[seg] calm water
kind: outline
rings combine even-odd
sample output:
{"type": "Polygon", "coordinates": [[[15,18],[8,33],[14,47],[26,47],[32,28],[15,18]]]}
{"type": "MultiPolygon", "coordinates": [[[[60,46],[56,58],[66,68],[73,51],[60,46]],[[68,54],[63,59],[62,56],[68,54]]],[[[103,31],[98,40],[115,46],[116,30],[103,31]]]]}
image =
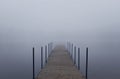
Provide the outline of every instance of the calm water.
{"type": "MultiPolygon", "coordinates": [[[[32,45],[18,44],[6,44],[8,45],[4,45],[0,46],[0,79],[32,79],[32,45]]],[[[36,47],[35,48],[35,56],[36,58],[35,57],[36,69],[36,76],[40,70],[40,46],[36,47]]]]}
{"type": "MultiPolygon", "coordinates": [[[[120,62],[119,64],[120,56],[120,50],[119,46],[120,48],[120,43],[118,44],[117,42],[117,44],[110,42],[112,43],[108,43],[102,42],[104,43],[99,43],[93,44],[89,46],[89,71],[88,73],[89,79],[112,79],[116,78],[116,79],[120,78],[120,62]]],[[[82,51],[81,54],[81,71],[84,75],[85,71],[85,47],[83,46],[81,50],[82,51]]]]}
{"type": "MultiPolygon", "coordinates": [[[[120,44],[116,43],[117,44],[110,42],[106,42],[108,43],[102,42],[104,43],[93,43],[88,45],[89,47],[89,79],[112,79],[116,78],[116,79],[120,78],[120,62],[119,64],[120,56],[120,44]]],[[[30,43],[29,45],[21,44],[5,44],[1,46],[0,47],[0,79],[32,79],[32,45],[30,47],[30,43]]],[[[81,73],[84,74],[85,72],[85,49],[86,45],[82,45],[77,45],[77,47],[81,47],[81,73]]],[[[36,76],[40,70],[40,45],[38,45],[34,48],[36,48],[36,76]]]]}

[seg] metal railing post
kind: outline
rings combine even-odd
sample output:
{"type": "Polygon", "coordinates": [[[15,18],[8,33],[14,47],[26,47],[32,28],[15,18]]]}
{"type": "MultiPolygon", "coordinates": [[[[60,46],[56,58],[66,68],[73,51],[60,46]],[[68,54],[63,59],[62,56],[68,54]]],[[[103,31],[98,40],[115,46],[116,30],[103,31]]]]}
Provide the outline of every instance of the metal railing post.
{"type": "Polygon", "coordinates": [[[88,46],[86,49],[86,79],[88,79],[88,46]]]}
{"type": "Polygon", "coordinates": [[[78,70],[80,70],[80,48],[78,48],[78,70]]]}
{"type": "Polygon", "coordinates": [[[45,61],[47,64],[47,44],[45,47],[45,61]]]}
{"type": "Polygon", "coordinates": [[[43,67],[43,47],[41,47],[41,70],[43,67]]]}
{"type": "Polygon", "coordinates": [[[35,78],[35,65],[34,60],[35,62],[34,50],[34,46],[33,48],[33,79],[35,78]]]}
{"type": "Polygon", "coordinates": [[[76,45],[74,48],[74,64],[76,64],[76,45]]]}

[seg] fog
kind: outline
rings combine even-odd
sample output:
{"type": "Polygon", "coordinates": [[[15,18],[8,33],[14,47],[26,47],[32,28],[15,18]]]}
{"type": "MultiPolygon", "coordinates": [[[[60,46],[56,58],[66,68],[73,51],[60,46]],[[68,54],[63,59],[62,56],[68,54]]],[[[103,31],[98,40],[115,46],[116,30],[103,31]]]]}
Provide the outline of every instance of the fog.
{"type": "Polygon", "coordinates": [[[75,40],[77,39],[86,40],[84,39],[93,40],[97,38],[104,39],[116,40],[112,37],[114,37],[118,38],[119,32],[120,26],[119,28],[120,22],[120,7],[119,5],[120,1],[118,0],[112,1],[114,0],[98,0],[100,1],[92,0],[85,1],[83,0],[33,0],[6,0],[0,0],[0,35],[2,38],[1,42],[12,42],[14,39],[14,42],[22,42],[27,41],[32,42],[37,40],[41,41],[40,40],[44,41],[49,39],[50,41],[53,40],[75,40]],[[110,34],[112,31],[112,35],[110,34]]]}
{"type": "MultiPolygon", "coordinates": [[[[114,59],[114,58],[119,58],[119,56],[118,52],[120,52],[119,48],[120,44],[120,1],[118,0],[0,0],[0,55],[1,59],[0,61],[2,64],[0,68],[1,69],[3,69],[4,73],[1,70],[0,75],[2,73],[1,78],[3,78],[3,74],[6,74],[5,68],[6,69],[7,67],[9,71],[10,70],[7,65],[10,65],[10,62],[17,63],[12,61],[12,60],[16,60],[18,64],[18,60],[19,60],[19,64],[23,62],[22,60],[25,59],[24,63],[28,61],[30,57],[26,58],[30,52],[32,47],[35,46],[39,48],[42,45],[44,45],[50,42],[63,42],[70,41],[74,43],[75,45],[80,46],[87,46],[91,48],[91,51],[92,55],[90,56],[96,56],[96,58],[103,57],[103,59],[108,57],[104,57],[103,53],[100,52],[109,53],[107,52],[115,53],[110,55],[110,57],[114,59]],[[11,59],[11,61],[6,60],[6,56],[11,59]],[[101,50],[103,46],[104,50],[101,50]],[[12,56],[16,56],[15,58],[12,56]],[[21,57],[23,58],[21,61],[21,57]],[[107,51],[105,50],[108,49],[107,51]]],[[[104,79],[106,79],[109,77],[103,77],[104,75],[97,77],[99,76],[96,77],[94,73],[98,72],[96,71],[91,75],[91,79],[99,79],[100,77],[104,79]]],[[[116,67],[116,66],[120,66],[115,63],[115,67],[118,68],[112,72],[115,72],[117,71],[120,72],[120,67],[116,67]]],[[[8,79],[14,79],[13,75],[12,77],[8,79]]],[[[27,63],[26,65],[22,67],[27,67],[27,63]]],[[[23,79],[22,76],[21,78],[17,78],[19,79],[23,79]]],[[[113,60],[117,62],[117,59],[113,60]]],[[[106,70],[107,72],[111,70],[106,70]]],[[[8,74],[10,73],[7,70],[8,74]]],[[[20,70],[16,70],[16,72],[18,71],[20,70]]],[[[116,77],[116,78],[120,78],[120,77],[116,77]]],[[[99,60],[101,63],[102,61],[99,60]]],[[[3,79],[7,79],[7,76],[6,78],[3,79]]],[[[16,76],[15,79],[17,79],[16,76]]],[[[26,75],[25,78],[26,79],[26,75]]]]}

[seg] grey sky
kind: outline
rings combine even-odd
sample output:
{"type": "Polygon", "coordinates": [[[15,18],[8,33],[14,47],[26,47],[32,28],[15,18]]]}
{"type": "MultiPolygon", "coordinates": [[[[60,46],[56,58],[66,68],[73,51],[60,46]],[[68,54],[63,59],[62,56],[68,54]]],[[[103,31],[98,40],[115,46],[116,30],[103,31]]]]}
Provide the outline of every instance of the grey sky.
{"type": "Polygon", "coordinates": [[[83,40],[87,39],[91,40],[98,39],[111,39],[112,41],[116,39],[120,39],[119,35],[120,25],[120,1],[118,0],[0,0],[0,38],[1,36],[0,42],[4,43],[5,42],[23,42],[27,41],[32,42],[38,40],[54,40],[52,39],[59,40],[68,40],[68,39],[72,40],[79,39],[83,40]]]}

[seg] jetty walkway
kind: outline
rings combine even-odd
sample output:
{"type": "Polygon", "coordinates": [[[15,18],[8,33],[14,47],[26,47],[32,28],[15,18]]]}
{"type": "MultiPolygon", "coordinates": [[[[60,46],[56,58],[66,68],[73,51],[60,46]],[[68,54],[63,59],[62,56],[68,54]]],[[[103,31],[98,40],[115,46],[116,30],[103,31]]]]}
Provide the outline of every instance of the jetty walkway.
{"type": "Polygon", "coordinates": [[[66,46],[60,45],[59,45],[55,47],[52,52],[48,59],[48,61],[42,70],[41,70],[39,74],[36,78],[37,79],[85,79],[77,68],[74,64],[68,52],[65,47],[66,46]]]}

